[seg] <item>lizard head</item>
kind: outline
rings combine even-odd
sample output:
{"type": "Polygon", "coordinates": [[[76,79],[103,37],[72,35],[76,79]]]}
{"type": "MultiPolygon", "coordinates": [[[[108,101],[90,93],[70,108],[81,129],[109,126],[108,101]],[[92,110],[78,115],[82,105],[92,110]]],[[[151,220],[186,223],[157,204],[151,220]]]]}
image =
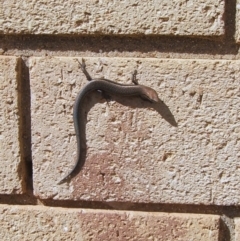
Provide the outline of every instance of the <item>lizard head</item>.
{"type": "Polygon", "coordinates": [[[159,102],[160,100],[156,91],[153,89],[149,87],[145,86],[141,86],[142,88],[142,92],[141,96],[142,98],[147,100],[153,103],[155,102],[159,102]]]}

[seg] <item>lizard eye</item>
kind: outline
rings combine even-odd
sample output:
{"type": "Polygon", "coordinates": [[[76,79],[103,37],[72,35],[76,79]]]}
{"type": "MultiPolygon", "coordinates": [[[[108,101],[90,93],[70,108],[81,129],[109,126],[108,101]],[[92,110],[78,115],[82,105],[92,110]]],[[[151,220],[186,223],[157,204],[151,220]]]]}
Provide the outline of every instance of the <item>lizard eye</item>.
{"type": "Polygon", "coordinates": [[[142,99],[150,102],[153,103],[153,100],[147,95],[141,95],[141,97],[142,99]]]}

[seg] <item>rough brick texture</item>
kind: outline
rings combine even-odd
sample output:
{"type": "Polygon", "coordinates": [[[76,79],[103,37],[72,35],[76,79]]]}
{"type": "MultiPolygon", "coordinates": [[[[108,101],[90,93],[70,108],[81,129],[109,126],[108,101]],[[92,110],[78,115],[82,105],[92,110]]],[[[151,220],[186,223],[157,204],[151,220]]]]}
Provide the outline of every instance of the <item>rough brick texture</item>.
{"type": "Polygon", "coordinates": [[[216,215],[207,215],[175,214],[143,212],[121,211],[88,210],[53,208],[26,206],[14,206],[10,207],[2,205],[0,209],[1,228],[0,233],[2,240],[84,240],[121,240],[119,241],[128,240],[170,240],[179,241],[185,240],[208,241],[219,241],[219,217],[216,215]]]}
{"type": "Polygon", "coordinates": [[[233,241],[239,241],[240,239],[240,218],[236,218],[234,219],[235,229],[235,240],[233,241]]]}
{"type": "Polygon", "coordinates": [[[236,40],[239,44],[240,40],[240,0],[237,0],[236,3],[236,34],[235,38],[236,36],[236,40]]]}
{"type": "Polygon", "coordinates": [[[130,74],[133,69],[138,69],[138,78],[140,83],[155,88],[163,102],[156,105],[151,104],[137,98],[119,98],[115,101],[108,103],[102,101],[98,94],[89,95],[86,99],[84,119],[86,126],[87,152],[84,166],[77,176],[68,184],[57,185],[58,181],[72,169],[76,153],[76,144],[72,116],[72,108],[76,95],[87,81],[79,69],[77,62],[71,58],[33,58],[31,61],[32,117],[34,188],[35,195],[43,198],[88,200],[101,201],[117,201],[151,203],[213,204],[222,205],[237,205],[240,201],[240,193],[239,189],[240,175],[238,166],[240,153],[239,136],[240,131],[239,120],[239,114],[240,104],[239,100],[240,86],[239,61],[211,60],[184,60],[105,58],[86,58],[87,67],[92,76],[108,78],[125,84],[130,78],[130,74]]]}
{"type": "Polygon", "coordinates": [[[30,1],[2,0],[0,4],[0,214],[0,240],[105,240],[121,240],[224,241],[240,241],[240,167],[240,58],[240,0],[231,1],[223,0],[143,0],[97,1],[82,0],[30,1]],[[137,69],[137,81],[156,90],[161,100],[157,103],[151,103],[138,97],[111,96],[111,100],[107,101],[100,91],[95,91],[87,96],[80,110],[82,135],[81,150],[83,166],[73,178],[63,183],[57,183],[70,172],[75,165],[77,146],[73,120],[73,106],[77,95],[88,81],[82,72],[76,59],[85,58],[87,69],[93,78],[103,77],[119,83],[131,83],[131,73],[137,69]]]}
{"type": "Polygon", "coordinates": [[[109,34],[139,34],[172,35],[218,36],[224,34],[224,23],[223,19],[224,9],[224,0],[200,0],[196,2],[195,0],[185,1],[174,0],[150,1],[146,0],[142,1],[133,0],[129,1],[91,1],[87,0],[81,1],[57,1],[53,0],[49,1],[21,1],[10,0],[1,2],[0,23],[0,33],[11,34],[109,34]]]}
{"type": "Polygon", "coordinates": [[[19,110],[18,75],[18,59],[14,57],[3,57],[3,55],[0,59],[0,96],[1,100],[0,105],[0,158],[1,165],[0,172],[0,194],[6,194],[21,193],[24,191],[25,187],[22,181],[24,171],[20,156],[19,127],[19,110]]]}

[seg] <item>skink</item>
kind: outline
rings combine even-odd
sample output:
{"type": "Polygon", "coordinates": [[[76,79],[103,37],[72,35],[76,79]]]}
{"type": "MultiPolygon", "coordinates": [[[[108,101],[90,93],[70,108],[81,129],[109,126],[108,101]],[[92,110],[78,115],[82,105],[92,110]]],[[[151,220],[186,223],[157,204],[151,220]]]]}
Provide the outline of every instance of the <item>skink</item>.
{"type": "Polygon", "coordinates": [[[79,164],[81,160],[81,150],[80,152],[81,146],[80,141],[82,133],[81,134],[81,129],[79,124],[81,120],[80,111],[82,107],[83,101],[86,95],[93,91],[97,90],[101,90],[105,93],[112,95],[129,96],[139,96],[142,98],[151,102],[158,102],[159,100],[157,93],[154,89],[143,85],[130,85],[120,84],[103,78],[101,79],[91,79],[83,88],[79,93],[76,98],[73,109],[73,114],[74,126],[76,135],[77,143],[77,157],[73,168],[70,173],[69,173],[57,184],[61,184],[74,176],[76,168],[79,164]]]}

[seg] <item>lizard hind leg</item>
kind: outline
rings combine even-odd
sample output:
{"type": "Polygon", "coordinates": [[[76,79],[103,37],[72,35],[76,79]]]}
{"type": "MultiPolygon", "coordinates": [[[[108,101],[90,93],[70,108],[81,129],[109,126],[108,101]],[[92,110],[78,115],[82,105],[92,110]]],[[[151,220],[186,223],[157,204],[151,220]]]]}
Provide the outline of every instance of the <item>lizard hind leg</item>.
{"type": "Polygon", "coordinates": [[[138,81],[136,77],[137,73],[137,70],[134,70],[132,74],[132,83],[135,83],[133,84],[138,85],[138,81]]]}
{"type": "Polygon", "coordinates": [[[86,69],[86,64],[84,59],[82,57],[82,63],[80,63],[80,62],[77,58],[76,60],[78,63],[82,71],[86,77],[89,82],[90,80],[91,82],[92,78],[86,69]]]}
{"type": "MultiPolygon", "coordinates": [[[[89,81],[93,80],[92,78],[86,69],[86,64],[84,59],[82,57],[82,63],[80,63],[80,62],[77,58],[77,62],[78,62],[80,67],[87,79],[89,81]]],[[[100,92],[102,96],[102,98],[106,100],[109,103],[112,99],[110,95],[107,92],[100,90],[97,91],[100,92]]]]}

